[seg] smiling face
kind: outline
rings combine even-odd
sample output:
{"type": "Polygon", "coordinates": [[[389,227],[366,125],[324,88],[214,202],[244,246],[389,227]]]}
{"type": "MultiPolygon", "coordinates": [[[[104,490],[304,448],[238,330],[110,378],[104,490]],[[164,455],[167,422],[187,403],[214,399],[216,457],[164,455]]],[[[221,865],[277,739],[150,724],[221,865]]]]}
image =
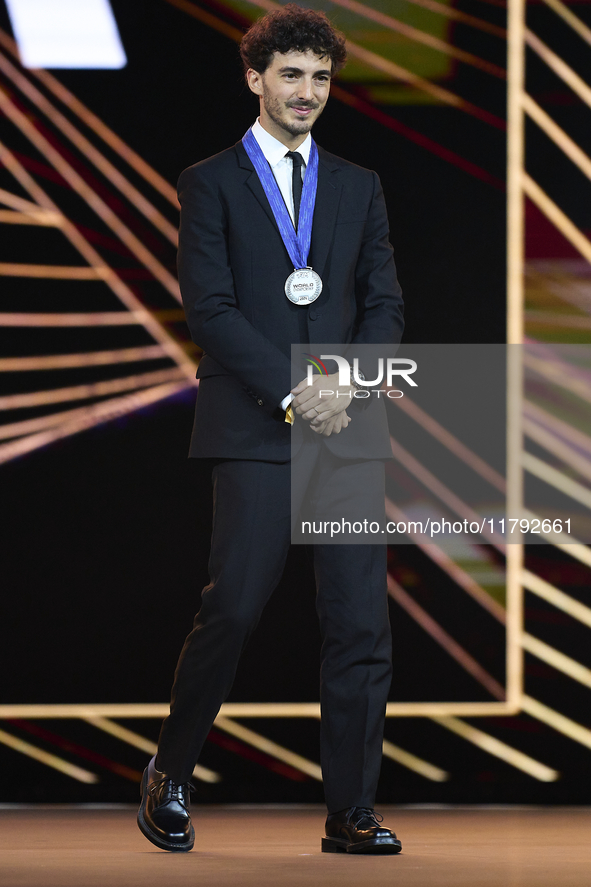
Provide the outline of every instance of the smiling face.
{"type": "Polygon", "coordinates": [[[308,50],[304,52],[293,51],[285,54],[274,53],[272,61],[262,74],[250,69],[247,73],[248,84],[251,90],[260,97],[260,122],[264,129],[292,150],[298,147],[304,140],[323,110],[329,95],[331,75],[331,61],[308,50]]]}

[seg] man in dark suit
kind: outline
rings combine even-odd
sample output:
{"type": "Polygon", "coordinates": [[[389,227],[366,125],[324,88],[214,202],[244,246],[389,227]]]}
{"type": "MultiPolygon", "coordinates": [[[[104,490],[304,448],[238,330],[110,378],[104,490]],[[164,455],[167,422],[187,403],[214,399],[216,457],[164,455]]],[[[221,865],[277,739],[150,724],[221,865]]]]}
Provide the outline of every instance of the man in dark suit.
{"type": "MultiPolygon", "coordinates": [[[[386,209],[378,176],[316,147],[309,133],[327,101],[331,78],[345,64],[345,41],[324,15],[292,4],[257,21],[242,39],[241,52],[250,89],[260,98],[260,117],[244,139],[235,146],[184,171],[179,180],[181,211],[179,276],[189,329],[205,353],[198,368],[200,382],[190,456],[213,460],[214,518],[209,567],[211,579],[177,665],[170,712],[162,727],[158,753],[144,773],[138,825],[149,840],[166,850],[191,850],[194,840],[188,805],[189,780],[207,734],[232,685],[239,656],[282,573],[291,539],[290,466],[292,434],[297,441],[297,458],[316,470],[328,453],[346,462],[353,475],[383,486],[384,460],[391,455],[381,402],[364,406],[352,399],[356,388],[340,385],[337,373],[294,385],[291,346],[295,343],[336,342],[356,347],[401,341],[402,302],[389,241],[386,209]],[[369,442],[359,433],[361,413],[376,411],[378,431],[369,442]],[[302,300],[293,284],[294,265],[306,271],[312,295],[302,300]],[[293,259],[293,241],[305,247],[306,226],[312,229],[309,252],[293,259]],[[333,396],[321,396],[320,389],[333,390],[333,396]]],[[[385,706],[391,678],[391,641],[387,606],[385,545],[315,545],[314,550],[318,611],[323,638],[321,674],[321,759],[328,813],[322,849],[329,852],[396,853],[402,847],[393,832],[381,826],[373,807],[380,766],[385,706]]]]}

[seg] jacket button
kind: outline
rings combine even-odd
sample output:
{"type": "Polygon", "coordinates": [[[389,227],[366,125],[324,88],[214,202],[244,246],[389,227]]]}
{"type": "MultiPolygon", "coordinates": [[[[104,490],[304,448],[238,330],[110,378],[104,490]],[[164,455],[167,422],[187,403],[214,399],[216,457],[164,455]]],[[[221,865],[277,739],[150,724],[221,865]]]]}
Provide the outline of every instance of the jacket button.
{"type": "Polygon", "coordinates": [[[257,403],[259,406],[263,406],[264,404],[264,402],[261,398],[257,399],[257,403]]]}
{"type": "Polygon", "coordinates": [[[315,321],[319,316],[319,312],[315,308],[311,308],[309,312],[309,318],[311,321],[315,321]]]}

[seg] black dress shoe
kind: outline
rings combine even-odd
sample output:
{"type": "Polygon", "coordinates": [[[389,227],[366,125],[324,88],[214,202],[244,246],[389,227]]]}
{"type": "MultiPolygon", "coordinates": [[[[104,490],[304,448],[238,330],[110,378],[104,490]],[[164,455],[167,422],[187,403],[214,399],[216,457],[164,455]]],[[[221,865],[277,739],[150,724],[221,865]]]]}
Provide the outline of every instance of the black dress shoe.
{"type": "Polygon", "coordinates": [[[178,785],[169,777],[155,768],[155,756],[144,771],[141,784],[141,793],[142,799],[137,819],[139,827],[145,837],[161,849],[172,851],[190,851],[194,845],[194,830],[190,819],[189,802],[190,783],[178,785]]]}
{"type": "Polygon", "coordinates": [[[326,837],[322,839],[322,852],[342,852],[368,854],[394,854],[401,851],[401,843],[393,832],[380,824],[383,819],[372,808],[360,807],[351,807],[328,816],[326,822],[326,837]]]}

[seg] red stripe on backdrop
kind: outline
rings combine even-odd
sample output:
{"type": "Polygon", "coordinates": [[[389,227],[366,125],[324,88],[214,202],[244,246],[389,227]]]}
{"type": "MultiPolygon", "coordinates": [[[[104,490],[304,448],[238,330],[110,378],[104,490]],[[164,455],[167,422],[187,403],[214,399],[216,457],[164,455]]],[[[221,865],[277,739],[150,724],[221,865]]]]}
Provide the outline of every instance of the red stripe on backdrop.
{"type": "Polygon", "coordinates": [[[112,760],[96,752],[48,730],[36,723],[18,719],[11,719],[6,722],[20,730],[35,736],[51,745],[55,746],[78,757],[96,764],[122,777],[134,782],[140,782],[141,778],[140,772],[112,760]]]}
{"type": "Polygon", "coordinates": [[[213,728],[208,735],[208,740],[222,748],[260,765],[279,774],[280,775],[293,781],[308,781],[309,777],[305,774],[288,765],[273,758],[235,739],[220,733],[213,728]]]}
{"type": "Polygon", "coordinates": [[[338,86],[331,84],[331,92],[334,97],[384,126],[394,131],[435,155],[457,167],[472,176],[500,190],[505,191],[505,182],[475,164],[408,126],[375,107],[370,103],[350,93],[338,86]]]}

